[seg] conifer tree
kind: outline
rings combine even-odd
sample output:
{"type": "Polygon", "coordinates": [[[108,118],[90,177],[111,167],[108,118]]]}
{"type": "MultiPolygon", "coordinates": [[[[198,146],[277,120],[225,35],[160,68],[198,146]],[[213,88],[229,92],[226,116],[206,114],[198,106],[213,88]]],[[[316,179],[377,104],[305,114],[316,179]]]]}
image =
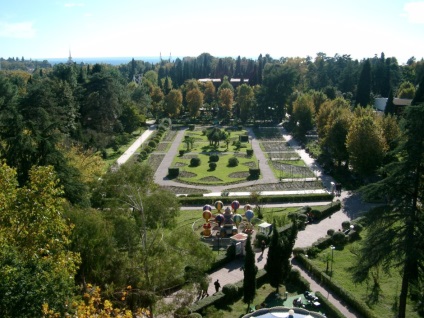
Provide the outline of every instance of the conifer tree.
{"type": "Polygon", "coordinates": [[[268,251],[267,262],[265,265],[265,269],[269,277],[270,285],[276,289],[276,293],[280,292],[279,291],[279,286],[282,281],[283,275],[282,269],[283,257],[284,257],[283,250],[283,245],[279,235],[275,220],[274,219],[273,223],[271,240],[268,251]]]}
{"type": "Polygon", "coordinates": [[[364,63],[359,79],[356,98],[356,106],[359,105],[363,107],[366,107],[371,101],[371,68],[369,59],[367,59],[364,63]]]}
{"type": "Polygon", "coordinates": [[[391,115],[395,114],[395,106],[393,102],[394,98],[392,89],[391,91],[390,89],[389,95],[384,112],[385,114],[386,115],[391,114],[391,115]]]}
{"type": "Polygon", "coordinates": [[[257,267],[255,264],[255,254],[252,248],[251,241],[251,236],[249,235],[246,243],[245,250],[246,253],[245,258],[244,268],[243,291],[243,300],[247,305],[247,313],[249,310],[250,305],[254,299],[256,292],[256,281],[257,267]]]}

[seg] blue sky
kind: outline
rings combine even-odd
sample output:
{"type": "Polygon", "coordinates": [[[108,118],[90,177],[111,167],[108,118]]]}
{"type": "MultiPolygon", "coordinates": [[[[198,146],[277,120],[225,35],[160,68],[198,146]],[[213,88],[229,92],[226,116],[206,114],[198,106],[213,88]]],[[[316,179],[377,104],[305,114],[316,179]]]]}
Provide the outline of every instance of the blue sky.
{"type": "Polygon", "coordinates": [[[386,57],[395,56],[402,65],[413,55],[418,59],[424,58],[424,1],[388,0],[254,0],[112,0],[0,0],[0,57],[51,58],[67,57],[70,49],[73,57],[124,57],[159,56],[196,56],[206,51],[215,56],[242,56],[255,58],[260,54],[270,54],[273,58],[314,56],[320,51],[330,56],[348,54],[354,58],[361,59],[385,52],[386,57]]]}

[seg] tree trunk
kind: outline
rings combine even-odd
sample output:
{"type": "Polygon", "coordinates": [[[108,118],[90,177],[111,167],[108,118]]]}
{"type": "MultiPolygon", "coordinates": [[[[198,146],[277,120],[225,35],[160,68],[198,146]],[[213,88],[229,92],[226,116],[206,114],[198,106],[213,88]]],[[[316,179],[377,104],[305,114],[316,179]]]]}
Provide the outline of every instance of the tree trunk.
{"type": "Polygon", "coordinates": [[[406,304],[408,291],[409,281],[408,264],[407,262],[404,266],[403,273],[401,289],[399,300],[398,316],[396,317],[401,318],[406,318],[406,304]]]}

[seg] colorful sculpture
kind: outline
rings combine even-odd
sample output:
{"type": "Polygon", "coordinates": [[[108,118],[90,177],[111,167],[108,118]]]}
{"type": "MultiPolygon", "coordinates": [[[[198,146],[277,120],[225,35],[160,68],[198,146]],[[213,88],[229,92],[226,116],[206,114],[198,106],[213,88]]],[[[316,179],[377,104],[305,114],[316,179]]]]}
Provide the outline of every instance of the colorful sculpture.
{"type": "Polygon", "coordinates": [[[242,216],[239,214],[234,214],[233,219],[235,223],[237,228],[238,228],[239,225],[242,220],[242,216]]]}
{"type": "Polygon", "coordinates": [[[212,216],[212,215],[211,211],[207,210],[204,210],[203,213],[203,218],[204,218],[206,222],[203,226],[203,235],[206,236],[211,236],[211,225],[209,221],[212,216]]]}
{"type": "Polygon", "coordinates": [[[238,208],[240,207],[240,205],[239,201],[236,200],[232,202],[231,206],[234,211],[234,213],[236,213],[238,208]]]}
{"type": "Polygon", "coordinates": [[[218,211],[219,214],[222,208],[223,208],[223,204],[222,201],[216,201],[214,205],[215,205],[215,207],[218,211]]]}

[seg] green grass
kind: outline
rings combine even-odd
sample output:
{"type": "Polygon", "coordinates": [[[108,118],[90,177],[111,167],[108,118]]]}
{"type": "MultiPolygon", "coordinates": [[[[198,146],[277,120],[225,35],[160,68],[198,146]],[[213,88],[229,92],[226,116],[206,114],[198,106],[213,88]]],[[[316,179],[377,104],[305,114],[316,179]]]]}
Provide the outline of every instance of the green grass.
{"type": "MultiPolygon", "coordinates": [[[[390,316],[391,310],[394,303],[398,300],[401,284],[401,278],[398,271],[393,269],[390,274],[384,273],[382,269],[379,270],[379,281],[381,290],[378,296],[378,301],[376,301],[376,294],[372,292],[373,282],[371,278],[368,283],[356,284],[352,281],[350,269],[358,257],[352,253],[360,243],[356,242],[347,246],[342,250],[334,250],[334,258],[332,279],[338,284],[350,292],[356,297],[369,305],[378,317],[386,317],[390,316]]],[[[332,252],[328,249],[319,254],[317,258],[310,260],[324,272],[326,269],[326,263],[323,261],[324,255],[332,252]]],[[[413,311],[413,305],[409,303],[407,307],[406,317],[420,317],[417,313],[413,311]]]]}
{"type": "MultiPolygon", "coordinates": [[[[249,143],[242,144],[246,147],[238,149],[232,145],[232,141],[237,141],[240,135],[244,135],[246,131],[231,132],[230,139],[232,140],[227,148],[226,143],[221,141],[220,146],[211,146],[205,135],[200,131],[187,131],[185,136],[189,136],[195,139],[193,146],[189,145],[190,148],[188,156],[198,156],[201,160],[201,164],[197,167],[190,166],[190,162],[191,158],[180,157],[178,153],[174,158],[172,165],[180,167],[180,175],[177,180],[187,183],[203,185],[222,185],[246,181],[248,176],[249,167],[256,167],[256,156],[246,157],[246,149],[252,149],[249,143]],[[217,153],[220,157],[216,169],[212,170],[209,167],[209,153],[217,153]],[[239,162],[238,166],[232,167],[228,167],[228,159],[236,155],[239,162]],[[236,175],[241,173],[241,176],[236,175]]],[[[179,150],[187,151],[187,145],[183,140],[179,146],[179,150]]]]}

